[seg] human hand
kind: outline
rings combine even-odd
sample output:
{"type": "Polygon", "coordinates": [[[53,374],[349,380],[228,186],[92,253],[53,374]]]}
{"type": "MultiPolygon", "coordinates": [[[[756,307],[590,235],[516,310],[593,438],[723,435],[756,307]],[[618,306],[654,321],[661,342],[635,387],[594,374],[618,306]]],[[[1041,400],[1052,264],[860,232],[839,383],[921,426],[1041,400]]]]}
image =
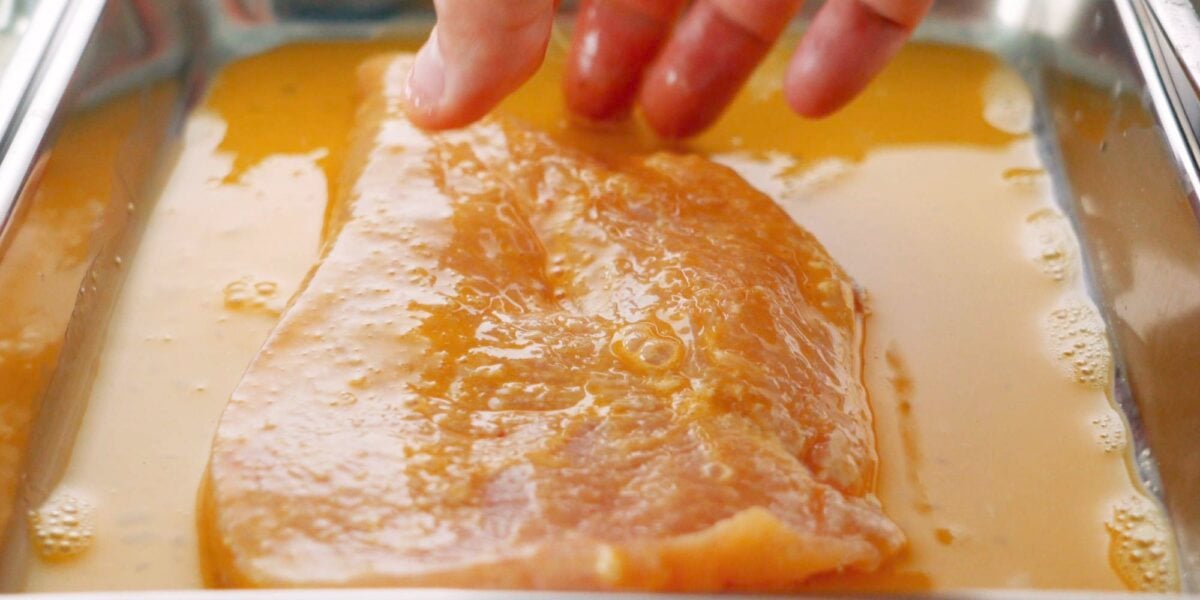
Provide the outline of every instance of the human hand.
{"type": "MultiPolygon", "coordinates": [[[[579,10],[564,82],[566,104],[576,115],[599,120],[618,118],[638,103],[649,125],[663,137],[685,137],[699,132],[716,120],[798,10],[803,0],[601,0],[584,0],[579,10]]],[[[545,55],[558,0],[434,0],[439,20],[427,43],[420,49],[406,85],[410,116],[418,125],[432,129],[457,128],[479,119],[536,72],[545,55]]],[[[931,5],[932,0],[827,0],[798,44],[785,75],[783,90],[789,105],[800,115],[817,118],[837,110],[860,92],[898,50],[931,5]]]]}

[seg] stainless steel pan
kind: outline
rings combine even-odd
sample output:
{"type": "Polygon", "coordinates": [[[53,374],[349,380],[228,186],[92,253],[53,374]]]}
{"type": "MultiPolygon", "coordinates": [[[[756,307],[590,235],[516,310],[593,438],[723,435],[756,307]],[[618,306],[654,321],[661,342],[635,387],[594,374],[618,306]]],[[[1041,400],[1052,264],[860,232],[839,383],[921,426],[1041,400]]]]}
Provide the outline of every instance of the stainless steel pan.
{"type": "MultiPolygon", "coordinates": [[[[1039,148],[1053,177],[1056,197],[1081,239],[1090,289],[1108,323],[1117,364],[1113,395],[1131,423],[1133,461],[1145,485],[1165,503],[1176,536],[1185,590],[1200,591],[1200,201],[1200,101],[1200,22],[1191,3],[1172,0],[942,0],[918,32],[919,39],[973,47],[998,55],[1017,68],[1035,94],[1039,148]],[[1102,90],[1109,124],[1101,140],[1081,130],[1068,108],[1081,87],[1102,90]]],[[[172,140],[211,76],[224,63],[294,40],[371,37],[388,34],[419,35],[433,23],[428,3],[397,0],[44,0],[33,10],[23,4],[24,31],[0,77],[0,261],[31,199],[38,169],[60,124],[76,111],[113,95],[167,83],[171,93],[145,97],[144,117],[126,133],[128,143],[111,160],[120,185],[113,192],[138,209],[109,220],[93,241],[93,266],[78,296],[57,370],[43,398],[29,449],[22,500],[35,502],[51,488],[68,455],[71,440],[82,413],[107,316],[122,281],[110,257],[135,253],[145,215],[152,211],[156,178],[170,162],[172,140]]],[[[8,582],[20,579],[23,519],[12,520],[0,573],[8,582]]],[[[384,598],[383,592],[267,593],[265,597],[384,598]]],[[[518,595],[447,591],[419,593],[417,597],[510,598],[518,595]]],[[[972,597],[1026,597],[1026,593],[980,592],[972,597]]],[[[196,598],[232,592],[191,592],[169,597],[196,598]]]]}

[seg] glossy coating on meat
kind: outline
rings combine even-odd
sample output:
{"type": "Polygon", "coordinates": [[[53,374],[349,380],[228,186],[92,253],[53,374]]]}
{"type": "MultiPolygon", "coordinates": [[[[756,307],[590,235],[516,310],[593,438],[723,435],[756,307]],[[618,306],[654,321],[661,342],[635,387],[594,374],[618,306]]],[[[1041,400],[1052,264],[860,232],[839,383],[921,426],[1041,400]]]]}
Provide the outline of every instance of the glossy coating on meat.
{"type": "Polygon", "coordinates": [[[871,494],[876,460],[869,407],[859,378],[860,316],[853,284],[812,236],[730,170],[694,156],[595,157],[513,122],[494,118],[459,132],[427,134],[408,124],[398,102],[405,58],[376,58],[362,68],[364,98],[330,246],[235,391],[219,425],[201,501],[200,525],[211,581],[222,586],[428,585],[486,587],[619,588],[690,590],[787,588],[820,571],[874,568],[904,543],[871,494]]]}

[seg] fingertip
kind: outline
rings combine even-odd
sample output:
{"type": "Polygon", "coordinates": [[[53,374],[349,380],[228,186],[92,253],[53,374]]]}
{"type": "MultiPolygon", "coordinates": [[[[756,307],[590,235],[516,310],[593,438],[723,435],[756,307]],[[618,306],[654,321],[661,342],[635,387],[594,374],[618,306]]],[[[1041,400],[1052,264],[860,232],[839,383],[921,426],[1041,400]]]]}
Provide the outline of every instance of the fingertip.
{"type": "Polygon", "coordinates": [[[681,0],[661,0],[654,2],[635,2],[604,0],[586,0],[579,9],[563,82],[564,96],[568,109],[574,114],[590,121],[610,121],[624,118],[631,110],[640,85],[643,71],[653,58],[670,32],[673,17],[681,0]]]}
{"type": "MultiPolygon", "coordinates": [[[[861,93],[903,45],[920,15],[906,16],[910,21],[900,23],[878,12],[876,5],[887,3],[858,0],[830,0],[819,12],[797,47],[785,75],[784,96],[791,109],[803,117],[816,118],[825,117],[845,106],[861,93]]],[[[914,4],[929,4],[920,0],[914,4]]]]}
{"type": "Polygon", "coordinates": [[[833,101],[799,91],[798,93],[787,93],[785,97],[791,110],[798,116],[809,119],[822,119],[832,115],[845,106],[849,102],[833,101]]]}
{"type": "Polygon", "coordinates": [[[424,129],[440,129],[453,125],[447,125],[444,113],[441,109],[445,86],[445,62],[438,46],[436,27],[428,39],[418,51],[405,78],[403,93],[406,111],[411,121],[424,129]]]}
{"type": "Polygon", "coordinates": [[[662,137],[679,138],[695,135],[716,121],[769,50],[775,39],[799,6],[798,2],[784,0],[755,5],[731,1],[706,0],[695,3],[675,28],[671,38],[647,72],[638,99],[648,124],[662,137]]]}
{"type": "Polygon", "coordinates": [[[544,58],[553,22],[553,2],[549,0],[479,4],[472,1],[445,0],[437,4],[439,21],[418,53],[403,85],[404,108],[413,123],[425,129],[436,130],[463,127],[483,117],[506,97],[532,76],[544,58]]]}
{"type": "Polygon", "coordinates": [[[671,117],[657,114],[653,111],[648,111],[643,107],[642,114],[645,122],[658,137],[667,140],[678,140],[688,137],[688,128],[683,127],[671,117]]]}
{"type": "Polygon", "coordinates": [[[819,68],[817,53],[804,51],[799,48],[786,75],[783,87],[784,99],[794,113],[804,118],[817,119],[827,117],[844,106],[848,99],[832,96],[818,84],[814,83],[818,76],[816,72],[819,68]]]}
{"type": "Polygon", "coordinates": [[[573,43],[568,58],[568,67],[563,78],[562,87],[565,104],[570,113],[589,121],[608,121],[620,119],[629,113],[637,87],[637,74],[618,73],[613,68],[594,68],[595,57],[585,56],[590,53],[596,55],[596,51],[587,49],[596,45],[597,31],[579,33],[573,43]]]}
{"type": "Polygon", "coordinates": [[[511,62],[495,67],[466,64],[447,65],[434,45],[426,45],[419,53],[405,81],[403,93],[406,113],[414,124],[426,130],[443,130],[465,127],[484,117],[506,97],[531,77],[540,64],[542,54],[536,54],[519,62],[511,62]]]}
{"type": "Polygon", "coordinates": [[[649,86],[639,96],[638,102],[643,120],[659,137],[671,140],[683,139],[699,133],[716,118],[716,114],[707,114],[713,111],[705,111],[686,105],[672,94],[663,92],[654,86],[649,86]]]}

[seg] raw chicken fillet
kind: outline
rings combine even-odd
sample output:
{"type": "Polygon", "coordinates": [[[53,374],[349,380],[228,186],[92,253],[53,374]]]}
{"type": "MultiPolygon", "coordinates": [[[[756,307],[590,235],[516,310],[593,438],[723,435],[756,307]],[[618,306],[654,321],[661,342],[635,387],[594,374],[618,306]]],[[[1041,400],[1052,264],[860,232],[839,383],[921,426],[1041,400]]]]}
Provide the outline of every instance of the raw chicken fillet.
{"type": "Polygon", "coordinates": [[[587,589],[722,590],[790,589],[819,572],[875,569],[905,543],[902,532],[885,516],[872,491],[876,462],[871,414],[860,379],[861,316],[853,284],[812,236],[730,170],[702,158],[662,153],[635,157],[595,156],[499,116],[455,133],[425,133],[407,122],[399,100],[408,58],[389,55],[366,63],[361,71],[363,97],[342,196],[331,217],[331,240],[323,257],[242,379],[220,421],[201,498],[201,533],[209,578],[222,586],[421,586],[587,589]]]}

